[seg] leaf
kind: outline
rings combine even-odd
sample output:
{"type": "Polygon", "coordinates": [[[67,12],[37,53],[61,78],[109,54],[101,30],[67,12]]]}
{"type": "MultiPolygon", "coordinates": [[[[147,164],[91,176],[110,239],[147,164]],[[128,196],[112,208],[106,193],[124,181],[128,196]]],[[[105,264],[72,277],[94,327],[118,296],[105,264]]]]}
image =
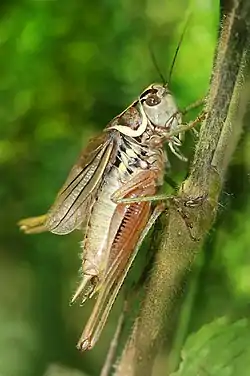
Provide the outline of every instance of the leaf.
{"type": "Polygon", "coordinates": [[[178,371],[170,375],[172,376],[218,376],[248,376],[250,368],[250,349],[249,345],[250,331],[250,323],[246,318],[232,323],[224,317],[202,327],[197,333],[190,335],[185,344],[182,353],[182,361],[178,371]]]}

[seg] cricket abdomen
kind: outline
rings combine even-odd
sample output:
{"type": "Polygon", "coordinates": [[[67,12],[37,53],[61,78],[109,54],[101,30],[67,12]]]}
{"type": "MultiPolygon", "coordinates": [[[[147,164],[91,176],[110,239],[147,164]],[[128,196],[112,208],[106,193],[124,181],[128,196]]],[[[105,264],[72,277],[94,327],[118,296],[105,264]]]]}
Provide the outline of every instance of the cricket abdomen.
{"type": "Polygon", "coordinates": [[[85,238],[82,244],[82,249],[83,253],[82,260],[82,280],[71,300],[72,304],[81,294],[83,297],[83,301],[89,296],[96,291],[96,287],[99,282],[106,267],[108,256],[107,247],[110,223],[117,206],[110,198],[110,197],[120,186],[118,170],[114,167],[107,176],[103,185],[97,193],[96,201],[94,202],[86,229],[85,238]]]}
{"type": "Polygon", "coordinates": [[[95,275],[99,276],[103,268],[105,268],[105,263],[107,256],[107,245],[110,223],[117,206],[110,198],[110,197],[120,186],[117,169],[112,169],[109,174],[103,186],[97,196],[97,199],[93,207],[88,225],[86,230],[85,239],[83,242],[83,272],[87,274],[95,275]]]}

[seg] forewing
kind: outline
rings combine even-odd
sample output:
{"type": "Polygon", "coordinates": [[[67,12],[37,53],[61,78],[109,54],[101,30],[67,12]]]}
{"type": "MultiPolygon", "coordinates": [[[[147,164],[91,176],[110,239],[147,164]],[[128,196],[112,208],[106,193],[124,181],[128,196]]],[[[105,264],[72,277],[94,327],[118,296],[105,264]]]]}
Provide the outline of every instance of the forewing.
{"type": "Polygon", "coordinates": [[[103,133],[100,137],[90,140],[89,144],[80,157],[78,162],[72,169],[65,183],[59,193],[54,204],[49,211],[46,226],[51,232],[62,235],[70,232],[79,227],[88,216],[95,197],[96,192],[103,180],[109,165],[116,152],[115,143],[115,139],[109,133],[103,133]]]}

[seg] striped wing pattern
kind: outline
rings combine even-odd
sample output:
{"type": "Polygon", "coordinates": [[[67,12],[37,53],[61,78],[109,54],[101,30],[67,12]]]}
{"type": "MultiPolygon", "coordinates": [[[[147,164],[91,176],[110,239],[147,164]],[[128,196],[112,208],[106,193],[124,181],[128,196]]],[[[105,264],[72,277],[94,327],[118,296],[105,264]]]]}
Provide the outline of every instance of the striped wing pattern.
{"type": "Polygon", "coordinates": [[[65,183],[59,193],[54,204],[49,211],[47,220],[45,225],[48,230],[56,234],[63,235],[71,232],[75,229],[80,227],[83,222],[87,219],[94,201],[96,192],[104,180],[105,174],[111,161],[115,154],[115,138],[106,133],[99,137],[91,140],[84,152],[80,157],[78,162],[72,169],[65,183]]]}

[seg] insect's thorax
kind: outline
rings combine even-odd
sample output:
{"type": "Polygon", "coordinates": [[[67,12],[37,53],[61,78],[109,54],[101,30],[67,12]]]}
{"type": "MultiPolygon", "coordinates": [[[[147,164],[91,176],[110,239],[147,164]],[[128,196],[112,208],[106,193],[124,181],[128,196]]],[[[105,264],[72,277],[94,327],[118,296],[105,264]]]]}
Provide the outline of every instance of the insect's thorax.
{"type": "Polygon", "coordinates": [[[163,146],[158,144],[156,148],[148,144],[149,138],[151,143],[152,139],[147,132],[137,140],[127,136],[122,136],[121,138],[120,145],[117,152],[117,156],[115,164],[119,171],[119,177],[123,184],[124,183],[142,171],[150,170],[154,170],[156,173],[157,179],[154,183],[156,186],[161,185],[167,159],[166,153],[163,146]]]}

